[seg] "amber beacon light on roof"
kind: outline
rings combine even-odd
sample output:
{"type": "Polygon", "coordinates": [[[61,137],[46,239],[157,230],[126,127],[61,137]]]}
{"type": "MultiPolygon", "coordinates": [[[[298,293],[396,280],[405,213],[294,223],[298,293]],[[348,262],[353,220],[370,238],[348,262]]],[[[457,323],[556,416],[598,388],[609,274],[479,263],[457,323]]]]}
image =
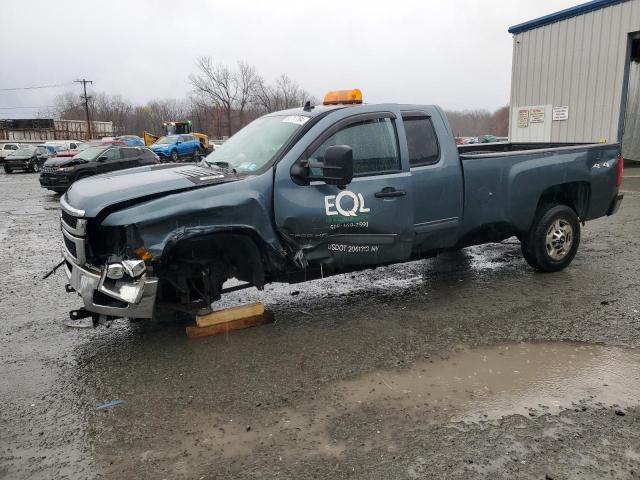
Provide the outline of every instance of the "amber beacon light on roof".
{"type": "Polygon", "coordinates": [[[362,104],[362,93],[360,89],[352,89],[350,90],[339,90],[331,91],[326,94],[324,98],[323,104],[326,105],[351,104],[362,104]]]}

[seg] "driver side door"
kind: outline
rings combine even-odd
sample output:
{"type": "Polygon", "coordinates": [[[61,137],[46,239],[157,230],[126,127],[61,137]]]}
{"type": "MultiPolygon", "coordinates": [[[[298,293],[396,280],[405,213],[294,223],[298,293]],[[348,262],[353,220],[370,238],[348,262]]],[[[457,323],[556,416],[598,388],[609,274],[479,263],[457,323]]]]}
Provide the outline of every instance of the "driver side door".
{"type": "MultiPolygon", "coordinates": [[[[297,162],[322,161],[327,147],[335,145],[348,145],[352,148],[354,179],[345,189],[319,181],[311,181],[309,185],[301,185],[291,178],[278,184],[274,195],[276,224],[283,237],[302,251],[307,260],[342,265],[372,265],[390,263],[409,258],[413,240],[412,197],[410,176],[401,158],[396,126],[396,116],[391,112],[377,112],[352,115],[335,123],[312,142],[297,162]]],[[[311,169],[310,175],[320,174],[311,169]]]]}
{"type": "Polygon", "coordinates": [[[111,147],[100,154],[98,158],[97,168],[97,172],[99,174],[113,171],[121,169],[121,156],[120,149],[116,147],[111,147]]]}

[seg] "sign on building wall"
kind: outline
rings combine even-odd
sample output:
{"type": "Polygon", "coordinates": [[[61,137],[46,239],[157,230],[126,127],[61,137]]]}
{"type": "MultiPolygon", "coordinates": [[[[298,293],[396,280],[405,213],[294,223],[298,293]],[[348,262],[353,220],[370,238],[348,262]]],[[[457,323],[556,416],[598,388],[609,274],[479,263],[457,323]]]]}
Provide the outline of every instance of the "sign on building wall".
{"type": "Polygon", "coordinates": [[[561,106],[559,107],[553,107],[552,114],[553,121],[559,121],[568,120],[569,116],[569,107],[567,106],[561,106]]]}
{"type": "Polygon", "coordinates": [[[522,142],[525,143],[547,143],[551,141],[552,109],[553,105],[531,105],[527,106],[515,106],[511,109],[510,116],[510,141],[516,143],[522,142]]]}
{"type": "Polygon", "coordinates": [[[530,119],[530,123],[534,124],[543,123],[544,123],[545,119],[545,108],[543,107],[531,107],[529,115],[530,119]]]}
{"type": "Polygon", "coordinates": [[[529,109],[519,109],[518,112],[518,120],[517,124],[518,128],[527,128],[529,125],[529,109]]]}

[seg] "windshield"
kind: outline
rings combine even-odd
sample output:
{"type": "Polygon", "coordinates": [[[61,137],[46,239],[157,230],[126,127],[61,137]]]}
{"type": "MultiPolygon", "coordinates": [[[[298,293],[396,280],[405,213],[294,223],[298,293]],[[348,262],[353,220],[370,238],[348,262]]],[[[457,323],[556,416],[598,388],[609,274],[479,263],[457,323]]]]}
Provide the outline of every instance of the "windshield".
{"type": "Polygon", "coordinates": [[[168,136],[162,137],[155,143],[158,144],[169,144],[176,143],[179,138],[177,135],[172,135],[168,136]]]}
{"type": "Polygon", "coordinates": [[[79,159],[83,160],[92,161],[96,159],[107,147],[103,146],[93,146],[88,148],[87,148],[82,151],[75,156],[74,159],[79,159]]]}
{"type": "Polygon", "coordinates": [[[309,119],[309,117],[293,115],[294,116],[267,116],[259,118],[248,125],[234,135],[205,158],[205,163],[231,169],[239,173],[253,172],[259,170],[269,163],[274,156],[291,137],[296,130],[309,119]]]}
{"type": "Polygon", "coordinates": [[[95,144],[87,143],[82,143],[84,144],[80,144],[77,148],[78,151],[81,152],[85,150],[90,147],[94,147],[96,146],[95,144]]]}

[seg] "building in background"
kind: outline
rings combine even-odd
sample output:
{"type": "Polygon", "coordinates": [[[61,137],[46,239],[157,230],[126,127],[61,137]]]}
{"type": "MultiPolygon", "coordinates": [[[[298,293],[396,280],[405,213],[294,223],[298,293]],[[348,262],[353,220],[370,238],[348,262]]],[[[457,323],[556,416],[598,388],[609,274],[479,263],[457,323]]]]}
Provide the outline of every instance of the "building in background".
{"type": "Polygon", "coordinates": [[[511,142],[535,142],[566,143],[575,142],[622,141],[624,158],[640,161],[640,0],[596,0],[511,27],[508,32],[513,34],[513,54],[509,133],[511,142]]]}
{"type": "MultiPolygon", "coordinates": [[[[0,140],[19,141],[69,140],[73,139],[78,140],[82,140],[87,139],[87,122],[83,120],[32,119],[6,119],[0,121],[0,140]]],[[[103,137],[111,137],[116,135],[112,122],[92,121],[92,138],[99,139],[103,137]]]]}

